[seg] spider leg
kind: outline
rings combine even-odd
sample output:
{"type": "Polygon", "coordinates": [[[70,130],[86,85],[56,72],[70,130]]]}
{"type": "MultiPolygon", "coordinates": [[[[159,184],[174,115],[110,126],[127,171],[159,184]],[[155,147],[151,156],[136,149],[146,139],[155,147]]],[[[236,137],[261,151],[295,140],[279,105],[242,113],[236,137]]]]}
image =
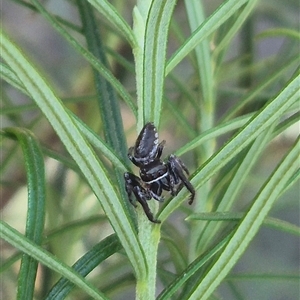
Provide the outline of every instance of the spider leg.
{"type": "Polygon", "coordinates": [[[164,139],[161,143],[159,143],[157,151],[157,158],[160,158],[162,154],[162,152],[166,142],[164,139]]]}
{"type": "Polygon", "coordinates": [[[132,194],[134,189],[134,187],[137,183],[139,186],[139,178],[133,174],[128,172],[126,172],[124,173],[125,185],[125,189],[127,193],[129,201],[134,207],[138,207],[137,206],[133,200],[132,198],[132,194]]]}
{"type": "Polygon", "coordinates": [[[165,189],[170,191],[171,195],[173,196],[177,195],[180,190],[183,187],[180,187],[176,188],[176,186],[179,182],[180,181],[177,175],[173,173],[175,172],[173,171],[170,163],[167,163],[169,174],[167,178],[167,185],[165,189]]]}
{"type": "Polygon", "coordinates": [[[170,184],[172,194],[173,192],[177,193],[180,189],[176,191],[174,191],[174,185],[180,183],[179,188],[182,188],[182,184],[183,186],[184,184],[191,194],[188,204],[192,204],[195,197],[195,190],[194,188],[184,173],[184,170],[187,175],[189,175],[189,173],[186,167],[183,163],[179,158],[172,154],[169,158],[168,160],[168,164],[170,169],[170,184]]]}
{"type": "MultiPolygon", "coordinates": [[[[147,200],[149,200],[149,199],[148,195],[145,195],[144,191],[140,190],[139,187],[135,187],[136,192],[135,195],[137,199],[137,200],[141,205],[146,215],[151,222],[156,223],[161,223],[159,220],[155,219],[148,205],[147,200]]],[[[151,200],[151,195],[150,198],[151,200]]]]}
{"type": "Polygon", "coordinates": [[[160,221],[155,219],[147,203],[147,200],[151,200],[152,196],[149,192],[149,190],[144,188],[142,185],[140,178],[131,173],[125,171],[124,175],[125,183],[125,188],[130,202],[134,207],[138,207],[137,206],[133,201],[131,197],[132,193],[134,194],[136,199],[141,205],[145,213],[150,221],[154,223],[160,223],[160,221]]]}
{"type": "Polygon", "coordinates": [[[164,201],[164,197],[161,196],[162,192],[162,186],[160,182],[161,181],[158,181],[151,183],[149,190],[149,192],[154,199],[160,202],[162,202],[164,201]]]}
{"type": "Polygon", "coordinates": [[[136,160],[133,154],[134,148],[135,147],[131,147],[128,149],[128,153],[127,155],[131,162],[137,166],[138,167],[140,167],[140,163],[136,161],[136,160]]]}

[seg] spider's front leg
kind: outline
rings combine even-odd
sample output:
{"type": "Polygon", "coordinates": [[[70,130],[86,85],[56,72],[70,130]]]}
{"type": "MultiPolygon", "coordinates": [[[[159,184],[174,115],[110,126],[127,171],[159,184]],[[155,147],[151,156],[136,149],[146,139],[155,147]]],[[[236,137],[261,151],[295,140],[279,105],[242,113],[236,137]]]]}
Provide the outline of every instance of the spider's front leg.
{"type": "Polygon", "coordinates": [[[133,193],[136,199],[141,205],[145,213],[150,221],[154,223],[160,223],[160,221],[154,218],[154,217],[147,203],[147,200],[150,200],[152,197],[148,190],[143,187],[142,184],[141,179],[133,174],[125,171],[124,175],[125,183],[125,187],[130,203],[135,207],[137,207],[132,198],[132,193],[133,193]]]}
{"type": "Polygon", "coordinates": [[[190,182],[187,177],[189,174],[188,170],[181,160],[176,156],[172,154],[171,154],[168,160],[167,164],[169,168],[169,173],[170,187],[172,194],[173,195],[177,194],[180,190],[182,187],[182,185],[185,185],[188,190],[190,191],[191,195],[188,203],[191,204],[193,203],[195,196],[195,190],[191,183],[190,182]],[[176,185],[179,184],[179,188],[175,191],[175,185],[176,185]]]}
{"type": "Polygon", "coordinates": [[[160,181],[156,181],[156,182],[151,183],[149,188],[149,192],[154,199],[160,202],[163,202],[165,197],[161,196],[162,192],[162,185],[160,181]]]}
{"type": "Polygon", "coordinates": [[[159,144],[157,150],[157,156],[156,154],[157,158],[160,158],[162,154],[163,149],[166,143],[166,141],[164,140],[160,143],[159,144]]]}
{"type": "Polygon", "coordinates": [[[137,161],[135,159],[133,151],[134,153],[134,147],[130,147],[128,150],[128,154],[127,155],[131,162],[135,164],[135,165],[139,167],[142,165],[137,161]]]}

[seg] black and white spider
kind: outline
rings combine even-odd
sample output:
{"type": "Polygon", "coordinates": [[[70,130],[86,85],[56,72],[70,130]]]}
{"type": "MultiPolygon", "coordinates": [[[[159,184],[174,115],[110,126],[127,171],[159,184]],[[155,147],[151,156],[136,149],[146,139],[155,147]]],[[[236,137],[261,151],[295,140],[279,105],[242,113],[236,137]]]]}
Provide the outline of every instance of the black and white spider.
{"type": "Polygon", "coordinates": [[[186,167],[179,158],[172,154],[168,158],[166,162],[164,162],[160,159],[165,144],[164,140],[159,143],[157,130],[153,123],[149,122],[142,129],[137,139],[134,147],[130,147],[128,153],[128,157],[136,166],[140,168],[140,177],[128,172],[124,173],[125,185],[126,190],[130,203],[136,207],[136,205],[131,196],[134,194],[135,198],[142,206],[149,220],[155,223],[160,223],[160,221],[155,219],[147,203],[147,201],[153,198],[158,201],[163,201],[162,192],[164,190],[169,191],[173,196],[177,194],[184,185],[190,191],[191,195],[189,199],[189,204],[192,204],[195,196],[195,192],[194,188],[187,177],[189,173],[186,167]]]}

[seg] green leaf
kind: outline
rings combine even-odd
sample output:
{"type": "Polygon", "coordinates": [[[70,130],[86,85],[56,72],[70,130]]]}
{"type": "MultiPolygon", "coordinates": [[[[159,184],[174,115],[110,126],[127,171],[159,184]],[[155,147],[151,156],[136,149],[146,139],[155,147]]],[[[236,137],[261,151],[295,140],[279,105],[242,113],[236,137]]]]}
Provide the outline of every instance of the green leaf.
{"type": "Polygon", "coordinates": [[[281,274],[271,273],[273,274],[267,273],[262,273],[258,274],[246,274],[228,275],[230,276],[226,277],[226,280],[247,280],[247,282],[250,280],[269,280],[271,279],[288,281],[290,284],[291,280],[294,281],[299,282],[299,275],[298,273],[292,274],[284,274],[286,273],[281,274]]]}
{"type": "MultiPolygon", "coordinates": [[[[44,162],[42,153],[40,147],[36,138],[29,130],[21,128],[7,128],[3,131],[8,135],[17,138],[22,149],[25,162],[27,177],[28,198],[27,215],[25,234],[27,238],[38,245],[40,245],[42,241],[45,215],[45,179],[44,162]]],[[[18,286],[17,299],[33,299],[34,291],[37,269],[38,265],[36,260],[27,255],[23,255],[22,257],[20,270],[18,280],[18,286]]]]}
{"type": "Polygon", "coordinates": [[[200,43],[211,34],[220,26],[234,14],[241,6],[245,4],[249,0],[242,0],[238,1],[234,0],[226,0],[223,4],[219,6],[217,10],[199,26],[182,46],[173,54],[168,63],[166,69],[166,75],[171,72],[173,68],[177,66],[179,62],[181,62],[183,58],[187,55],[200,43]]]}
{"type": "MultiPolygon", "coordinates": [[[[209,179],[227,163],[247,146],[260,134],[277,120],[278,120],[285,111],[299,99],[298,89],[300,82],[300,76],[296,75],[276,97],[270,101],[248,121],[240,131],[229,141],[203,165],[196,172],[192,180],[191,181],[196,189],[209,179]]],[[[187,195],[187,191],[185,190],[179,193],[174,199],[166,205],[164,207],[159,215],[160,220],[164,220],[168,216],[177,208],[187,195]]]]}
{"type": "Polygon", "coordinates": [[[229,240],[232,235],[232,233],[230,233],[213,248],[211,250],[195,259],[178,277],[177,275],[176,279],[166,288],[165,288],[157,298],[157,300],[164,300],[171,299],[171,296],[180,289],[183,285],[183,284],[187,282],[189,278],[197,272],[202,266],[219,252],[226,244],[229,240]]]}
{"type": "MultiPolygon", "coordinates": [[[[127,155],[127,146],[124,131],[121,113],[121,107],[114,90],[112,86],[97,70],[93,70],[97,95],[97,102],[99,107],[99,111],[103,125],[105,139],[110,147],[114,149],[114,152],[121,156],[124,161],[128,160],[127,155]]],[[[98,60],[102,62],[104,66],[108,65],[107,60],[103,46],[102,38],[98,29],[97,25],[91,5],[85,1],[77,0],[83,28],[83,32],[87,41],[88,48],[98,60]]],[[[124,185],[124,172],[120,171],[118,167],[115,167],[115,170],[118,186],[123,199],[128,198],[124,185]]],[[[130,213],[130,216],[133,220],[135,216],[133,210],[133,206],[127,201],[125,201],[126,210],[130,213]]]]}
{"type": "Polygon", "coordinates": [[[66,278],[84,291],[94,299],[98,299],[100,300],[107,299],[104,294],[101,293],[94,287],[83,277],[77,273],[71,268],[59,260],[53,255],[48,252],[41,247],[32,242],[0,219],[0,237],[2,238],[13,246],[36,260],[40,262],[44,265],[57,272],[66,278]]]}
{"type": "MultiPolygon", "coordinates": [[[[144,40],[143,67],[142,91],[143,89],[142,99],[139,99],[139,124],[144,124],[147,122],[151,121],[158,126],[160,119],[163,94],[165,72],[166,56],[166,51],[168,31],[172,14],[176,1],[174,0],[154,0],[151,4],[148,15],[146,20],[146,24],[144,40]]],[[[137,84],[141,83],[137,80],[137,84]]]]}
{"type": "MultiPolygon", "coordinates": [[[[199,220],[199,221],[203,220],[210,221],[239,221],[244,218],[245,214],[246,213],[240,212],[209,212],[207,213],[197,213],[189,215],[187,219],[185,220],[194,221],[199,220]]],[[[300,227],[298,226],[282,220],[270,217],[268,217],[263,221],[263,225],[283,231],[295,235],[300,236],[300,227]]]]}
{"type": "Polygon", "coordinates": [[[259,39],[281,36],[287,37],[294,38],[297,40],[300,40],[300,34],[298,31],[287,28],[274,28],[272,29],[264,30],[257,35],[256,38],[259,39]]]}
{"type": "Polygon", "coordinates": [[[230,29],[223,38],[214,51],[214,56],[218,55],[233,39],[237,33],[241,28],[242,24],[247,20],[249,16],[252,12],[254,8],[257,3],[257,0],[251,0],[253,1],[248,1],[248,3],[246,4],[238,15],[237,19],[235,20],[234,24],[231,25],[230,29]]]}
{"type": "MultiPolygon", "coordinates": [[[[262,153],[266,146],[270,140],[271,135],[275,125],[272,125],[259,136],[257,138],[250,147],[237,168],[234,175],[231,178],[230,182],[224,191],[222,197],[216,205],[216,210],[221,212],[224,211],[229,211],[233,206],[238,197],[239,193],[242,189],[250,172],[254,166],[257,162],[259,157],[262,153]]],[[[209,244],[211,240],[211,236],[216,236],[222,225],[221,223],[216,224],[208,223],[202,231],[197,240],[198,245],[197,246],[199,250],[200,244],[203,249],[206,249],[207,244],[209,244]]]]}
{"type": "MultiPolygon", "coordinates": [[[[77,261],[72,267],[79,274],[84,277],[88,274],[94,269],[103,261],[110,256],[116,252],[122,249],[122,247],[116,235],[110,235],[96,245],[77,261]]],[[[64,299],[70,292],[74,286],[74,284],[65,278],[61,278],[53,287],[45,299],[48,300],[54,299],[52,300],[64,299]]]]}
{"type": "MultiPolygon", "coordinates": [[[[215,101],[214,82],[213,65],[211,57],[211,52],[208,37],[199,44],[194,48],[197,63],[195,67],[195,70],[199,78],[201,94],[202,98],[201,105],[202,106],[200,111],[201,115],[200,121],[201,123],[201,130],[205,130],[212,127],[214,117],[212,113],[214,110],[213,106],[215,101]]],[[[194,0],[186,0],[185,3],[189,24],[192,32],[196,30],[205,20],[204,10],[200,1],[194,0]]]]}
{"type": "MultiPolygon", "coordinates": [[[[127,159],[127,149],[120,109],[120,106],[112,85],[96,70],[94,70],[94,76],[100,115],[103,123],[105,138],[107,142],[124,160],[127,159]]],[[[106,67],[108,65],[102,38],[99,32],[97,24],[91,5],[85,1],[77,0],[83,28],[83,32],[86,38],[89,51],[106,67]]]]}
{"type": "MultiPolygon", "coordinates": [[[[115,167],[119,168],[122,172],[126,172],[130,168],[126,165],[126,161],[123,161],[116,153],[115,149],[109,146],[103,141],[99,135],[98,135],[86,125],[83,121],[70,111],[68,112],[74,119],[78,127],[89,142],[96,148],[101,151],[102,154],[113,163],[115,167]]],[[[24,87],[17,76],[6,66],[2,64],[3,68],[0,67],[0,71],[3,77],[6,81],[14,86],[22,92],[28,94],[24,87]]],[[[36,104],[30,104],[22,106],[20,105],[14,107],[8,108],[3,108],[1,111],[2,114],[16,113],[20,111],[24,111],[26,109],[30,109],[37,108],[36,104]]],[[[47,150],[49,155],[50,149],[45,149],[46,152],[47,150]]]]}
{"type": "Polygon", "coordinates": [[[18,78],[12,70],[7,66],[1,62],[0,63],[0,71],[1,77],[7,81],[10,84],[22,92],[22,93],[27,94],[27,93],[26,89],[22,86],[18,78]]]}
{"type": "Polygon", "coordinates": [[[98,199],[118,236],[135,270],[137,277],[142,278],[146,269],[143,251],[139,242],[132,222],[124,208],[124,200],[120,198],[106,171],[84,138],[74,122],[73,118],[69,115],[64,106],[45,81],[12,42],[2,32],[0,37],[1,53],[8,64],[15,72],[26,89],[46,117],[77,164],[98,199]]]}
{"type": "Polygon", "coordinates": [[[176,151],[176,155],[180,156],[198,147],[202,144],[206,142],[208,140],[213,139],[231,131],[235,130],[242,127],[243,126],[250,120],[253,115],[252,113],[230,120],[205,131],[189,142],[184,146],[178,150],[176,151]]]}
{"type": "Polygon", "coordinates": [[[76,39],[71,36],[61,25],[53,16],[49,14],[39,2],[38,0],[31,0],[43,16],[50,22],[54,29],[58,31],[81,55],[96,69],[100,72],[101,75],[109,82],[110,82],[117,92],[129,106],[134,114],[136,116],[136,109],[131,96],[129,94],[124,88],[123,86],[103,64],[90,52],[78,43],[76,39]]]}
{"type": "Polygon", "coordinates": [[[236,115],[251,101],[262,94],[264,90],[270,86],[272,84],[274,84],[281,79],[282,80],[286,74],[288,70],[293,68],[297,65],[298,59],[299,61],[298,55],[297,55],[293,57],[287,62],[286,62],[284,66],[280,66],[277,71],[273,71],[271,75],[267,77],[263,80],[256,86],[252,87],[251,91],[239,100],[237,104],[228,111],[219,121],[220,122],[226,121],[232,119],[233,116],[236,115]]]}
{"type": "Polygon", "coordinates": [[[116,10],[114,6],[110,4],[107,0],[88,0],[106,19],[107,21],[123,35],[130,44],[132,48],[134,48],[136,44],[136,40],[131,28],[128,24],[116,10]]]}
{"type": "Polygon", "coordinates": [[[222,280],[226,276],[233,266],[245,251],[248,245],[255,236],[278,196],[284,188],[289,179],[298,168],[298,164],[294,162],[300,159],[299,140],[297,140],[293,147],[283,159],[276,169],[258,193],[251,207],[237,228],[235,232],[218,259],[202,280],[202,278],[196,283],[194,291],[189,295],[189,299],[201,299],[205,300],[209,298],[212,293],[222,280]]]}

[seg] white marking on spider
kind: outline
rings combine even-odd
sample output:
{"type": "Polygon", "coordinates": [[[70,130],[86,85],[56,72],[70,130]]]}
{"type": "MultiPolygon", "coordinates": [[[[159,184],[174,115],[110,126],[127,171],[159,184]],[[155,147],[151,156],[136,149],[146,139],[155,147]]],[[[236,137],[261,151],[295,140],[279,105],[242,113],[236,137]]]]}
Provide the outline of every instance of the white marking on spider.
{"type": "Polygon", "coordinates": [[[162,176],[158,177],[153,180],[147,181],[143,181],[148,184],[158,181],[163,178],[167,176],[168,174],[168,172],[165,172],[162,176]]]}

